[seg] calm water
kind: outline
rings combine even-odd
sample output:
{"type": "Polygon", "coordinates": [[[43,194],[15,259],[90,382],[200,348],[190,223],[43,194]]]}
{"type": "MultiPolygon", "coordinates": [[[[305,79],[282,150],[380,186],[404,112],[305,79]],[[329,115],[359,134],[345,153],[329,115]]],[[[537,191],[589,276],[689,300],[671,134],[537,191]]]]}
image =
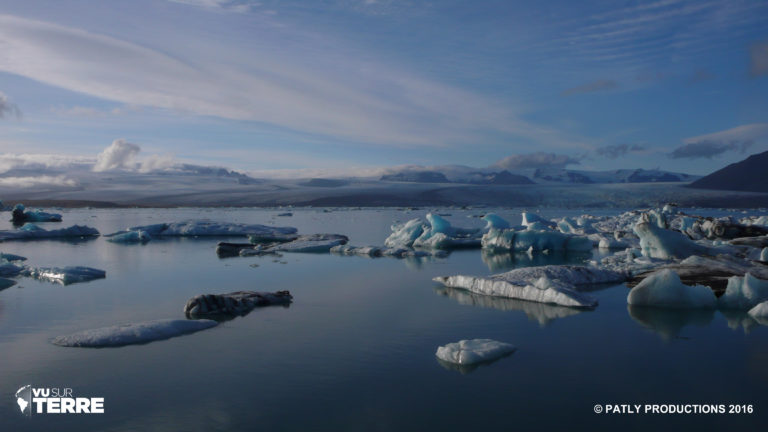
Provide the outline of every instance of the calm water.
{"type": "MultiPolygon", "coordinates": [[[[567,428],[606,430],[680,426],[714,429],[765,426],[768,412],[768,327],[753,326],[744,314],[693,313],[627,309],[627,288],[617,285],[594,292],[601,306],[585,312],[553,306],[476,296],[436,286],[431,277],[458,273],[484,275],[520,266],[585,261],[585,256],[553,256],[531,260],[524,255],[489,257],[476,250],[455,252],[446,259],[404,260],[286,253],[282,258],[266,257],[218,259],[214,252],[217,239],[156,240],[144,245],[118,245],[98,239],[77,243],[53,241],[0,243],[0,251],[27,256],[31,265],[86,265],[107,270],[107,279],[65,286],[24,279],[16,286],[0,291],[0,431],[47,430],[74,431],[387,430],[549,430],[567,428]],[[182,307],[192,295],[246,290],[287,290],[295,296],[292,306],[264,308],[200,333],[139,346],[108,349],[61,348],[47,342],[53,337],[90,328],[161,318],[183,318],[182,307]],[[23,385],[72,388],[76,396],[105,397],[105,415],[21,415],[12,394],[23,385]],[[456,371],[440,366],[434,355],[437,346],[467,338],[490,338],[518,345],[516,354],[472,371],[456,371]],[[686,403],[753,404],[755,413],[739,415],[595,415],[593,405],[600,403],[686,403]]],[[[392,222],[425,215],[426,211],[348,210],[326,213],[316,209],[293,210],[294,217],[274,217],[282,211],[242,209],[100,210],[63,210],[65,222],[45,227],[87,224],[107,233],[133,225],[202,218],[226,221],[295,226],[303,233],[328,232],[348,234],[353,245],[382,245],[392,222]]],[[[482,226],[482,221],[470,216],[484,211],[446,209],[456,226],[482,226]]],[[[501,210],[497,213],[519,223],[519,210],[501,210]]],[[[581,212],[543,211],[549,217],[581,212]]]]}

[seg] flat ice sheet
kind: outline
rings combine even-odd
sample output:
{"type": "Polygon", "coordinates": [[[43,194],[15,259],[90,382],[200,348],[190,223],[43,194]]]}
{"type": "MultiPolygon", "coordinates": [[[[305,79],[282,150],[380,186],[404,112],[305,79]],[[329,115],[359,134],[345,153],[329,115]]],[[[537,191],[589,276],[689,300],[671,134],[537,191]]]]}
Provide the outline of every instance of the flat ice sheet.
{"type": "Polygon", "coordinates": [[[163,340],[208,329],[218,325],[218,322],[211,320],[190,320],[162,319],[107,327],[82,331],[74,334],[56,337],[51,342],[56,345],[67,347],[119,347],[129,345],[144,344],[159,340],[163,340]]]}

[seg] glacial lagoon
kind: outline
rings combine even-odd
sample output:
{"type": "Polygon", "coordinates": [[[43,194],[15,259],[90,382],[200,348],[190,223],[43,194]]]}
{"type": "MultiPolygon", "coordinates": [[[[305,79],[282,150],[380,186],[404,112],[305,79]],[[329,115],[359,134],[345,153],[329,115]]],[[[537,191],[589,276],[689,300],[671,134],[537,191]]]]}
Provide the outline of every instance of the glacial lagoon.
{"type": "MultiPolygon", "coordinates": [[[[761,427],[768,421],[768,327],[759,325],[745,313],[707,310],[669,310],[628,306],[626,285],[600,286],[589,293],[600,301],[596,309],[580,309],[478,295],[432,282],[433,277],[460,274],[481,276],[533,265],[584,263],[606,252],[539,254],[486,254],[477,249],[452,251],[446,258],[371,258],[325,254],[291,254],[220,258],[215,253],[217,242],[231,238],[160,238],[144,244],[114,244],[101,237],[91,239],[0,242],[0,251],[25,256],[29,264],[41,266],[87,266],[106,270],[106,278],[67,286],[21,277],[17,284],[0,292],[0,430],[116,431],[363,430],[557,430],[564,424],[596,430],[644,430],[651,427],[678,427],[710,429],[761,427]],[[204,331],[152,343],[115,348],[67,348],[51,344],[52,338],[93,328],[160,319],[184,319],[183,305],[195,295],[243,290],[270,291],[289,290],[294,297],[291,306],[263,307],[204,331]],[[27,384],[37,387],[72,388],[75,395],[104,397],[105,414],[21,416],[13,392],[27,384]],[[516,352],[489,364],[459,368],[441,363],[434,355],[438,346],[479,337],[515,344],[516,352]],[[595,414],[595,404],[660,404],[664,403],[754,405],[752,414],[680,415],[595,414]]],[[[45,209],[63,214],[64,223],[40,223],[46,229],[80,224],[97,228],[103,235],[132,226],[197,219],[297,227],[300,233],[337,233],[349,236],[352,246],[382,245],[394,221],[403,222],[435,210],[457,227],[483,227],[479,216],[492,211],[517,225],[522,209],[292,209],[45,209]]],[[[617,214],[619,210],[600,211],[539,209],[544,217],[617,214]]],[[[744,216],[737,211],[697,209],[693,214],[744,216]]],[[[0,228],[11,229],[8,212],[0,228]]]]}

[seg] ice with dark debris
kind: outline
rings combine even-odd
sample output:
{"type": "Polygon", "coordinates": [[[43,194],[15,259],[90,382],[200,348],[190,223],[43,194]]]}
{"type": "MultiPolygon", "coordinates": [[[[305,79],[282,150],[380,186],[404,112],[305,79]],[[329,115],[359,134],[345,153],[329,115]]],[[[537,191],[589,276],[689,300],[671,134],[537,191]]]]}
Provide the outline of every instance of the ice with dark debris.
{"type": "Polygon", "coordinates": [[[291,303],[293,298],[289,291],[266,292],[244,291],[240,291],[224,294],[209,294],[199,295],[192,298],[186,303],[183,310],[187,317],[196,317],[216,315],[244,315],[258,307],[277,305],[287,306],[291,303]]]}
{"type": "Polygon", "coordinates": [[[74,334],[56,337],[51,342],[56,345],[67,347],[89,347],[93,348],[112,347],[120,347],[130,345],[143,344],[189,334],[214,327],[219,323],[213,320],[193,320],[163,319],[157,320],[119,325],[82,331],[74,334]]]}
{"type": "Polygon", "coordinates": [[[62,215],[55,213],[49,213],[39,210],[26,210],[24,204],[16,204],[12,211],[12,217],[11,221],[15,224],[21,224],[29,222],[62,222],[62,215]]]}

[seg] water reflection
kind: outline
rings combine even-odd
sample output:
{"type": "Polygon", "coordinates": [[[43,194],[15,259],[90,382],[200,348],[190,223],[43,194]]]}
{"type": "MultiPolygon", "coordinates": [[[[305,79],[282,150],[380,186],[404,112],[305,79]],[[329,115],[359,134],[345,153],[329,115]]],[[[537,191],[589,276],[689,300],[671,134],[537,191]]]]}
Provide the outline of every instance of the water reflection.
{"type": "Polygon", "coordinates": [[[721,312],[726,319],[729,328],[735,330],[742,328],[745,334],[747,334],[753,329],[760,326],[760,322],[748,314],[747,311],[737,310],[722,310],[721,312]]]}
{"type": "Polygon", "coordinates": [[[514,351],[501,357],[486,361],[470,364],[457,364],[445,361],[439,358],[436,358],[437,362],[443,367],[448,370],[455,371],[465,375],[471,373],[479,368],[488,366],[514,354],[514,351]]]}
{"type": "Polygon", "coordinates": [[[668,341],[674,339],[686,339],[686,337],[680,336],[682,329],[688,325],[692,325],[704,327],[709,326],[714,317],[715,311],[712,309],[675,309],[628,305],[627,308],[630,317],[639,324],[659,334],[661,338],[668,341]]]}
{"type": "Polygon", "coordinates": [[[526,252],[496,252],[483,249],[480,256],[491,272],[505,272],[516,268],[548,265],[581,264],[591,258],[591,253],[587,253],[556,251],[545,253],[538,252],[530,254],[526,252]]]}
{"type": "Polygon", "coordinates": [[[436,294],[450,298],[463,305],[496,309],[504,311],[520,311],[524,312],[529,320],[538,322],[543,327],[548,325],[553,321],[557,319],[575,315],[588,310],[522,300],[476,294],[466,290],[441,286],[434,287],[436,294]]]}

